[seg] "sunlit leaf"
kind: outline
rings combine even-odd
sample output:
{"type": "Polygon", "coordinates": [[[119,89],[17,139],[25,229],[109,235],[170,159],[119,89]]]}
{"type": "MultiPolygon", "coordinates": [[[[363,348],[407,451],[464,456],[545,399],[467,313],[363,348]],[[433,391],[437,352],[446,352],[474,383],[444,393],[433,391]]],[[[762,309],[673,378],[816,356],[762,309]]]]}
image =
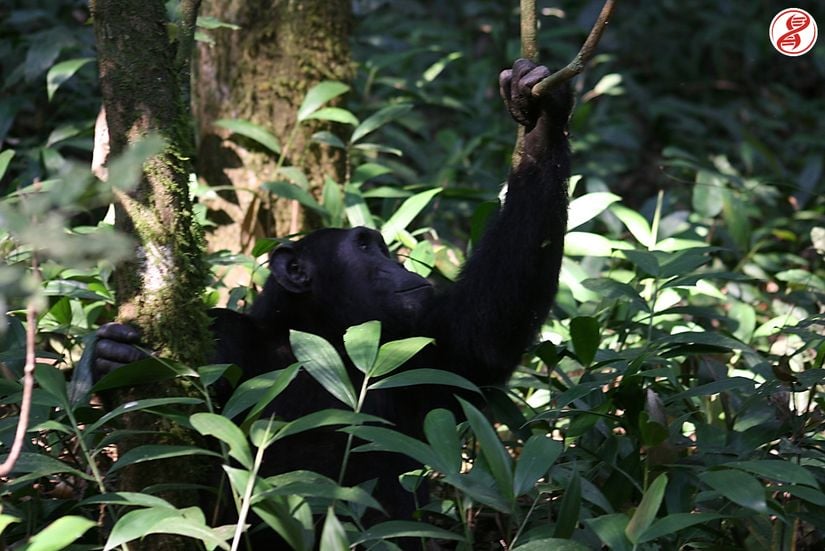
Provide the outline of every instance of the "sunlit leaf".
{"type": "Polygon", "coordinates": [[[246,120],[238,119],[219,119],[214,122],[215,125],[226,129],[234,133],[250,139],[265,147],[277,155],[281,152],[280,144],[277,138],[267,130],[261,126],[246,120]]]}
{"type": "Polygon", "coordinates": [[[309,374],[331,394],[354,410],[357,404],[356,395],[343,363],[334,347],[321,337],[307,333],[290,330],[290,342],[293,353],[309,374]]]}
{"type": "Polygon", "coordinates": [[[625,529],[625,533],[629,541],[634,544],[638,543],[640,537],[652,524],[655,519],[664,497],[665,490],[668,482],[668,478],[666,474],[660,474],[650,485],[645,491],[639,504],[625,529]]]}
{"type": "Polygon", "coordinates": [[[74,542],[92,527],[96,525],[95,521],[79,516],[63,516],[50,524],[40,532],[32,537],[28,545],[25,547],[26,551],[58,551],[64,549],[74,542]]]}
{"type": "Polygon", "coordinates": [[[229,455],[241,463],[245,467],[251,470],[253,463],[253,458],[246,438],[240,429],[226,417],[212,413],[205,412],[201,412],[190,415],[190,422],[195,429],[200,433],[207,436],[212,436],[225,443],[229,449],[229,455]]]}
{"type": "Polygon", "coordinates": [[[332,99],[345,93],[349,90],[349,86],[340,82],[332,81],[324,81],[312,87],[307,93],[297,113],[297,118],[299,122],[308,118],[326,103],[332,99]]]}
{"type": "Polygon", "coordinates": [[[47,95],[50,102],[55,92],[62,84],[68,80],[82,67],[96,59],[90,57],[88,58],[79,58],[63,61],[52,66],[47,73],[47,95]]]}

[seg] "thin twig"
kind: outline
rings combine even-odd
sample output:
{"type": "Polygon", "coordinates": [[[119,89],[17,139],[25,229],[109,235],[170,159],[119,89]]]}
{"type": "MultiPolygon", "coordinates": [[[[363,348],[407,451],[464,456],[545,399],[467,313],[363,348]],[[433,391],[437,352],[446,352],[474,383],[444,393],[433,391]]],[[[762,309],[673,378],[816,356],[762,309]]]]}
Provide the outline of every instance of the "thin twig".
{"type": "Polygon", "coordinates": [[[597,20],[581,49],[571,62],[565,67],[549,76],[534,86],[532,90],[532,95],[539,97],[560,84],[569,80],[582,72],[585,66],[592,57],[603,32],[607,25],[612,14],[615,4],[615,0],[606,0],[597,20]]]}
{"type": "MultiPolygon", "coordinates": [[[[0,467],[0,476],[6,476],[11,472],[20,456],[27,432],[30,419],[30,413],[34,381],[34,372],[36,364],[35,351],[35,337],[37,321],[37,311],[35,305],[36,298],[32,297],[28,302],[26,318],[27,322],[26,337],[26,356],[23,379],[23,390],[19,416],[16,433],[9,455],[0,467]]],[[[32,257],[33,272],[37,275],[37,259],[32,257]]]]}
{"type": "Polygon", "coordinates": [[[521,56],[534,62],[538,61],[537,33],[536,16],[536,4],[535,0],[520,0],[521,56]]]}

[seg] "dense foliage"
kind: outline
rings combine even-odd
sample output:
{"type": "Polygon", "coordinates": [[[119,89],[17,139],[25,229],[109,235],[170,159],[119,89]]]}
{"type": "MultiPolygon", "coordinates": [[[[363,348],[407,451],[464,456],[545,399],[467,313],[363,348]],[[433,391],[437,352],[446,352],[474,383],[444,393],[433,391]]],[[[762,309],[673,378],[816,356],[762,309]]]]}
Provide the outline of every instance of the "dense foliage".
{"type": "MultiPolygon", "coordinates": [[[[96,327],[113,316],[112,266],[129,249],[106,218],[112,190],[90,174],[93,123],[99,106],[92,37],[84,1],[14,0],[0,8],[0,257],[0,368],[0,440],[6,454],[17,428],[25,350],[25,304],[37,306],[37,382],[24,452],[0,488],[3,543],[33,549],[116,547],[151,532],[183,533],[210,548],[230,548],[236,526],[214,527],[209,510],[175,508],[149,487],[144,494],[111,493],[119,469],[137,462],[219,454],[236,497],[240,527],[252,509],[296,549],[311,549],[317,542],[312,513],[320,514],[324,549],[389,543],[394,535],[434,538],[443,548],[594,549],[724,548],[817,549],[825,539],[825,368],[825,146],[825,46],[797,59],[776,54],[766,37],[773,10],[758,2],[622,2],[591,66],[576,84],[578,102],[570,128],[575,155],[567,254],[554,314],[506,389],[485,389],[489,415],[462,401],[463,421],[440,409],[427,416],[424,442],[412,441],[359,412],[364,391],[431,381],[468,388],[470,383],[438,372],[395,371],[423,342],[379,344],[380,326],[368,324],[349,330],[346,351],[366,376],[362,389],[352,388],[334,351],[313,335],[293,333],[292,345],[305,370],[322,370],[326,388],[351,406],[351,411],[324,411],[290,423],[259,418],[260,411],[294,376],[297,366],[241,384],[222,411],[213,406],[208,389],[223,374],[238,375],[230,366],[188,367],[150,359],[101,380],[96,390],[186,376],[203,398],[157,397],[105,411],[88,392],[88,357],[82,354],[96,327]],[[338,425],[373,449],[400,450],[428,466],[404,480],[412,489],[424,475],[435,481],[432,501],[422,510],[423,523],[389,522],[367,529],[359,521],[367,507],[378,507],[367,487],[347,488],[308,472],[254,479],[264,450],[279,438],[323,424],[338,425]],[[118,429],[118,416],[135,409],[165,416],[222,442],[218,450],[157,444],[116,457],[111,447],[127,435],[118,429]],[[183,415],[194,402],[202,412],[183,415]]],[[[300,167],[283,167],[284,180],[267,184],[267,192],[297,199],[330,226],[367,224],[377,228],[413,270],[451,280],[496,200],[516,131],[497,99],[495,75],[519,54],[517,2],[483,2],[355,1],[357,80],[350,86],[326,82],[310,92],[296,124],[315,119],[337,121],[336,133],[318,133],[316,140],[346,150],[351,168],[346,182],[327,181],[320,199],[304,191],[300,167]],[[347,110],[325,105],[345,93],[347,110]]],[[[565,64],[578,48],[602,2],[540,2],[542,61],[565,64]]],[[[140,165],[157,147],[143,143],[109,164],[109,183],[133,186],[140,165]]],[[[278,163],[279,139],[247,121],[221,121],[229,129],[270,149],[278,163]]],[[[225,289],[217,276],[205,302],[213,305],[224,292],[231,308],[242,308],[256,288],[225,289]]],[[[215,253],[212,265],[243,264],[260,284],[265,274],[260,258],[215,253]]],[[[799,3],[825,25],[822,5],[799,3]]],[[[276,240],[260,240],[254,254],[270,251],[276,240]]],[[[191,188],[196,197],[212,193],[203,181],[191,188]]],[[[203,40],[218,22],[202,21],[203,40]]]]}

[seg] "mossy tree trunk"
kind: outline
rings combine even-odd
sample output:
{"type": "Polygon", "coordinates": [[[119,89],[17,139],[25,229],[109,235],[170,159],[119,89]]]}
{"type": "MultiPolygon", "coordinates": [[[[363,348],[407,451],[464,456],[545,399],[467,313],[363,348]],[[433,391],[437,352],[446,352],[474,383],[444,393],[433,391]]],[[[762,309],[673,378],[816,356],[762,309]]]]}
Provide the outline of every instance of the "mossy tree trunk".
{"type": "MultiPolygon", "coordinates": [[[[229,138],[230,133],[215,126],[213,121],[223,118],[248,120],[265,128],[278,137],[283,148],[296,124],[296,113],[308,89],[324,80],[348,81],[351,77],[352,67],[349,40],[351,21],[351,6],[348,0],[204,0],[202,15],[240,26],[240,31],[223,28],[210,32],[216,44],[199,43],[195,63],[194,108],[197,125],[199,177],[212,186],[234,186],[235,192],[219,192],[219,198],[210,203],[211,216],[220,226],[208,235],[210,250],[250,251],[257,237],[288,234],[292,231],[311,229],[312,223],[303,212],[295,213],[291,201],[279,200],[270,203],[259,184],[276,179],[277,158],[229,138]]],[[[291,144],[282,153],[285,157],[284,166],[297,166],[307,176],[311,190],[316,196],[326,177],[342,182],[345,168],[343,155],[338,151],[310,142],[310,136],[323,127],[319,124],[302,125],[291,144]]]]}
{"type": "MultiPolygon", "coordinates": [[[[167,357],[195,366],[202,363],[210,341],[207,316],[201,298],[208,273],[202,254],[203,235],[193,218],[188,186],[192,145],[187,95],[195,18],[200,0],[181,0],[182,19],[175,42],[170,42],[167,15],[163,0],[90,0],[96,35],[101,88],[109,136],[110,153],[115,156],[132,144],[151,134],[159,134],[165,141],[165,150],[144,163],[142,179],[133,191],[119,195],[116,207],[116,224],[119,229],[135,237],[138,245],[132,260],[118,267],[114,279],[119,307],[119,319],[137,325],[142,331],[145,345],[167,357]]],[[[138,465],[125,469],[119,480],[119,491],[140,491],[147,486],[160,483],[203,482],[203,472],[193,468],[190,460],[180,462],[169,460],[138,465]]],[[[135,416],[128,418],[126,428],[157,431],[163,436],[152,436],[152,443],[186,442],[190,437],[166,426],[160,426],[156,416],[135,416]]],[[[185,392],[171,383],[135,389],[119,399],[137,399],[185,392]]],[[[142,548],[178,549],[183,542],[165,538],[163,543],[144,543],[142,548]]],[[[134,437],[124,447],[147,443],[134,437]]]]}

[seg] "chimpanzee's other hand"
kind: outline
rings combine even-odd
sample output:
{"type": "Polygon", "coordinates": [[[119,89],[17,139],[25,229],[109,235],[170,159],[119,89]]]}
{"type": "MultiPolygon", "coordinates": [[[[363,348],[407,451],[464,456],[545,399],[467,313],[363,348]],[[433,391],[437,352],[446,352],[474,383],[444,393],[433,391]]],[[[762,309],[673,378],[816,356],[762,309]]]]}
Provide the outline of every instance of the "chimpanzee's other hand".
{"type": "Polygon", "coordinates": [[[543,119],[547,129],[565,129],[573,106],[573,96],[568,83],[562,84],[540,97],[533,96],[532,89],[535,85],[550,75],[551,71],[547,67],[539,65],[525,59],[519,59],[514,62],[513,68],[502,71],[499,78],[501,96],[512,116],[517,122],[525,127],[527,132],[532,131],[539,121],[543,119]]]}
{"type": "Polygon", "coordinates": [[[138,329],[130,325],[117,323],[109,323],[100,327],[97,332],[98,339],[95,346],[95,360],[93,366],[93,374],[95,382],[113,370],[124,365],[148,357],[147,353],[137,347],[140,343],[140,333],[138,329]]]}

